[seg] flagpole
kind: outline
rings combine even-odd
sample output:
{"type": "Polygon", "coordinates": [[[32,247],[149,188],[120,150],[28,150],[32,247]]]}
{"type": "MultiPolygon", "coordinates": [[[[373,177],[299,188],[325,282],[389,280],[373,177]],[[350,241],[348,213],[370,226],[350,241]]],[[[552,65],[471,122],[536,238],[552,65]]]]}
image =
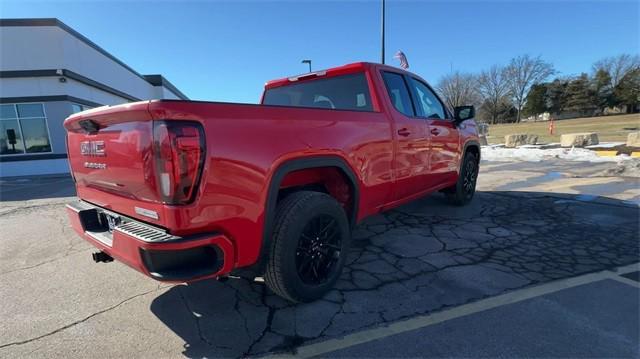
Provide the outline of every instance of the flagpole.
{"type": "Polygon", "coordinates": [[[382,12],[381,25],[381,63],[385,65],[385,0],[382,0],[382,9],[381,14],[382,12]]]}

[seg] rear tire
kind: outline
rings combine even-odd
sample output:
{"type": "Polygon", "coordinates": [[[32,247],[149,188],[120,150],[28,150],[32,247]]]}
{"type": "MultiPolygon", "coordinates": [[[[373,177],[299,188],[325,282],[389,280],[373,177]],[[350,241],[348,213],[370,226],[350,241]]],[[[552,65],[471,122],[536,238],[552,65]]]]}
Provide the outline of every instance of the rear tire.
{"type": "Polygon", "coordinates": [[[479,167],[479,164],[476,155],[470,152],[466,152],[463,158],[460,172],[457,183],[453,186],[445,190],[445,195],[449,202],[455,205],[460,206],[466,205],[472,200],[475,193],[477,179],[479,167]]]}
{"type": "Polygon", "coordinates": [[[308,302],[320,298],[331,289],[341,274],[350,244],[350,228],[345,211],[337,201],[327,194],[310,191],[299,191],[286,196],[277,206],[270,252],[265,271],[265,283],[278,295],[292,302],[308,302]]]}

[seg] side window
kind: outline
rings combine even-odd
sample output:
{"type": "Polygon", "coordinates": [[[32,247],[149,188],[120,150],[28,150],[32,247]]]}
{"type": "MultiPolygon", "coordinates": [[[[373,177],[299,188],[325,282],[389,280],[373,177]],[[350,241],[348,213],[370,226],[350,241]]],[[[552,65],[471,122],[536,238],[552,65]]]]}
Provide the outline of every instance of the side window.
{"type": "Polygon", "coordinates": [[[445,109],[434,93],[423,83],[412,78],[411,80],[414,91],[417,98],[417,111],[419,116],[429,118],[446,119],[446,114],[445,109]]]}
{"type": "Polygon", "coordinates": [[[403,76],[395,73],[387,72],[383,72],[384,81],[391,101],[396,109],[400,112],[408,116],[415,116],[413,107],[408,89],[403,77],[403,76]]]}

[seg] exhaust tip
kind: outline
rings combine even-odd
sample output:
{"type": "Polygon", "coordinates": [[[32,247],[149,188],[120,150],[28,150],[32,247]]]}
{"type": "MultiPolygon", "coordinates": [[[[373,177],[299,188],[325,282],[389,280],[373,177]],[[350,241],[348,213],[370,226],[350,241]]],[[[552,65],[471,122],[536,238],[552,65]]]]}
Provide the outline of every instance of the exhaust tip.
{"type": "Polygon", "coordinates": [[[113,258],[109,255],[106,253],[102,251],[98,251],[100,252],[96,252],[92,253],[92,259],[97,263],[103,262],[104,263],[112,262],[113,260],[113,258]]]}

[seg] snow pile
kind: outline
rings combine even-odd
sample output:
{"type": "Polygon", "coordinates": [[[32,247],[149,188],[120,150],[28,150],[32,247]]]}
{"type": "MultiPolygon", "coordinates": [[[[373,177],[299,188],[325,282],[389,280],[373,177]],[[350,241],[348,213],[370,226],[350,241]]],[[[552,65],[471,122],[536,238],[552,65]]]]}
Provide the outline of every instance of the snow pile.
{"type": "Polygon", "coordinates": [[[507,148],[496,146],[482,146],[481,156],[483,160],[494,161],[512,161],[516,160],[534,162],[538,162],[547,159],[557,158],[572,161],[603,162],[620,162],[630,159],[630,156],[622,155],[611,157],[599,157],[594,151],[581,148],[562,148],[544,149],[524,147],[514,148],[507,148]]]}

